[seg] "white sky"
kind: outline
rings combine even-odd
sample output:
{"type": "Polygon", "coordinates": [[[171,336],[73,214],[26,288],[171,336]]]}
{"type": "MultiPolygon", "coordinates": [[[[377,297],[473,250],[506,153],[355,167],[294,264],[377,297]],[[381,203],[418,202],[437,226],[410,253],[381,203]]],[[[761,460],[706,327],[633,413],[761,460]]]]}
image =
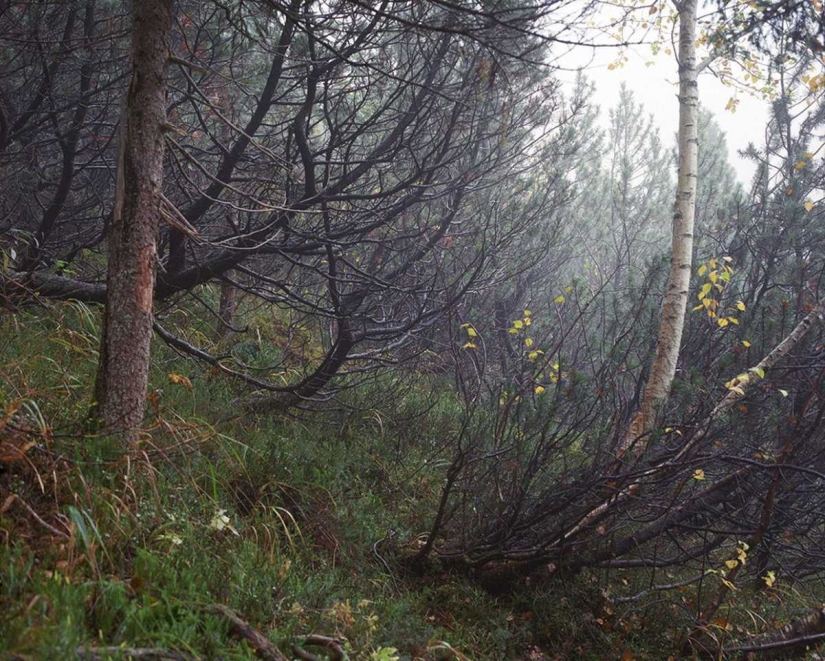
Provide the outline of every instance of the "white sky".
{"type": "MultiPolygon", "coordinates": [[[[652,57],[650,47],[646,45],[627,50],[628,61],[623,67],[608,70],[608,65],[616,59],[618,52],[613,48],[594,49],[584,46],[576,47],[569,53],[555,61],[555,65],[566,67],[556,75],[570,86],[576,78],[575,68],[582,68],[587,76],[596,86],[595,103],[600,106],[602,123],[606,127],[608,111],[616,102],[621,84],[625,83],[634,94],[635,100],[643,104],[647,112],[653,115],[665,144],[674,144],[678,125],[678,75],[675,55],[666,55],[663,48],[658,56],[652,57]]],[[[724,109],[733,94],[733,88],[725,87],[707,68],[699,78],[700,103],[712,113],[726,135],[730,162],[743,184],[748,184],[755,168],[753,164],[739,157],[738,152],[752,142],[760,147],[764,139],[764,129],[768,115],[768,103],[741,91],[737,96],[739,103],[735,113],[724,109]]]]}

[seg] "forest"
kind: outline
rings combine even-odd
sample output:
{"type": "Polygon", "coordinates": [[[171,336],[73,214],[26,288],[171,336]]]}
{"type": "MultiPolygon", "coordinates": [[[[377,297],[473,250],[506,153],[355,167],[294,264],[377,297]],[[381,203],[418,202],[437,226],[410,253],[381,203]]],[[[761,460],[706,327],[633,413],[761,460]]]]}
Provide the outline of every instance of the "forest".
{"type": "Polygon", "coordinates": [[[527,661],[825,658],[825,7],[814,0],[0,0],[0,660],[527,661]],[[599,89],[636,61],[670,70],[666,103],[644,106],[641,76],[601,103],[599,89]],[[749,136],[747,149],[730,148],[723,127],[733,117],[749,136]],[[706,88],[729,94],[725,111],[710,112],[706,88]],[[757,101],[767,110],[762,118],[741,109],[757,101]]]}

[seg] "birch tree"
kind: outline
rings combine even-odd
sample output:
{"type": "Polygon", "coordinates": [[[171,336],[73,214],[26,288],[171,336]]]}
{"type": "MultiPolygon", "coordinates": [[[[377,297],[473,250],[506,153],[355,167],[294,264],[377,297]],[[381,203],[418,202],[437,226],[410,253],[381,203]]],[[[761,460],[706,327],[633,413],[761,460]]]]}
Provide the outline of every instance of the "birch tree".
{"type": "Polygon", "coordinates": [[[683,331],[691,277],[697,186],[699,105],[697,56],[696,51],[697,0],[684,0],[675,4],[678,13],[679,31],[678,61],[679,65],[679,113],[677,186],[672,227],[672,252],[670,273],[660,318],[656,353],[640,406],[621,445],[620,454],[624,454],[631,445],[655,426],[669,395],[675,375],[683,331]]]}

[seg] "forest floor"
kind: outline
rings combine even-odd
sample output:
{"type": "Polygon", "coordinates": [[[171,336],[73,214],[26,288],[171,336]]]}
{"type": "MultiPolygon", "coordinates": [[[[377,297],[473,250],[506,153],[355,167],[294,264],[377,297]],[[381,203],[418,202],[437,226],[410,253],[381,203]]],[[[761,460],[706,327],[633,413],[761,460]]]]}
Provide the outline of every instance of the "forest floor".
{"type": "MultiPolygon", "coordinates": [[[[618,659],[665,659],[679,652],[681,608],[671,603],[613,605],[611,589],[630,591],[644,576],[589,573],[547,584],[503,586],[493,595],[471,577],[433,566],[425,573],[410,572],[397,560],[429,528],[450,455],[441,439],[451,423],[455,406],[448,389],[422,383],[384,407],[374,387],[348,393],[347,408],[295,419],[231,415],[238,390],[226,378],[156,345],[151,387],[151,417],[137,450],[126,457],[119,443],[83,431],[97,360],[98,319],[86,307],[69,303],[0,319],[0,659],[132,658],[125,647],[173,651],[177,654],[134,658],[254,659],[257,655],[248,642],[234,637],[227,619],[209,608],[215,604],[227,606],[291,658],[344,658],[378,661],[398,659],[618,659]],[[311,633],[339,639],[341,649],[304,645],[311,633]]],[[[779,611],[766,614],[780,623],[779,611]]]]}

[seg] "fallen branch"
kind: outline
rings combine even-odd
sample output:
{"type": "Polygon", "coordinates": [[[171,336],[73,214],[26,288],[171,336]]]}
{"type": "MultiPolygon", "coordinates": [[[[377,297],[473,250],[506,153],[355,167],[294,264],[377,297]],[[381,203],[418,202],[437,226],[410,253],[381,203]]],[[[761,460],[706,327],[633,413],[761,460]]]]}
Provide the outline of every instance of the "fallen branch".
{"type": "MultiPolygon", "coordinates": [[[[336,638],[317,634],[313,634],[302,638],[302,646],[313,646],[322,647],[327,649],[330,661],[347,661],[348,657],[344,648],[342,641],[336,638]]],[[[312,655],[296,645],[292,647],[295,654],[306,661],[316,658],[312,655]]]]}
{"type": "Polygon", "coordinates": [[[760,655],[766,658],[782,655],[800,656],[806,654],[810,649],[811,644],[819,644],[825,642],[825,608],[814,611],[803,619],[792,622],[777,631],[764,634],[753,638],[746,644],[724,649],[725,654],[743,654],[749,658],[753,655],[760,655]]]}
{"type": "Polygon", "coordinates": [[[223,617],[230,623],[230,631],[233,636],[245,640],[255,652],[256,656],[264,661],[290,661],[276,645],[239,617],[234,611],[223,605],[214,604],[204,608],[207,613],[223,617]]]}

